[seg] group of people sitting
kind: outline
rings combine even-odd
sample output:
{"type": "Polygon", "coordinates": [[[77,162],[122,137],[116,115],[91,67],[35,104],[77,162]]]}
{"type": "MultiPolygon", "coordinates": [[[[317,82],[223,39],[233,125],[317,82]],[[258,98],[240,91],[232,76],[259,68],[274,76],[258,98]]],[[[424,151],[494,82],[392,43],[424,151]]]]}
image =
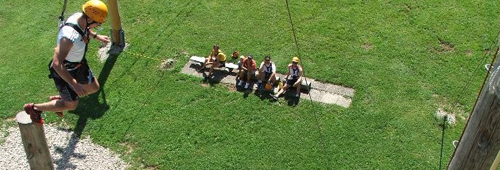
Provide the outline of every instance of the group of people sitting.
{"type": "MultiPolygon", "coordinates": [[[[281,83],[276,81],[276,66],[269,55],[266,55],[261,63],[259,68],[257,70],[257,65],[253,55],[250,54],[246,56],[242,55],[240,57],[239,51],[233,51],[232,58],[235,59],[240,58],[238,65],[238,72],[236,78],[237,86],[245,89],[249,89],[253,78],[257,79],[257,89],[260,90],[264,89],[270,92],[275,85],[281,83]]],[[[292,87],[296,89],[295,97],[299,97],[302,80],[303,71],[301,66],[299,64],[299,57],[293,57],[292,62],[287,67],[287,72],[285,77],[286,83],[275,95],[271,95],[276,101],[281,94],[282,94],[292,87]]],[[[218,45],[214,45],[211,54],[206,58],[199,71],[203,71],[209,64],[210,66],[209,72],[207,77],[209,78],[213,77],[214,68],[225,67],[227,56],[220,50],[218,45]]]]}

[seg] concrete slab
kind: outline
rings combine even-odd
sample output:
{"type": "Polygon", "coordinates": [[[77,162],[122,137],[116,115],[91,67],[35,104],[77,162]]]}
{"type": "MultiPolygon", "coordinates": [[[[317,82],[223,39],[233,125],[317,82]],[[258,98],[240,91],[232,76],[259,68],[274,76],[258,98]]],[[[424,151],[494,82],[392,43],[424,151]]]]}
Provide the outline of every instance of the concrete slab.
{"type": "MultiPolygon", "coordinates": [[[[350,105],[354,96],[355,90],[351,88],[319,82],[313,79],[307,78],[307,81],[311,82],[311,89],[308,94],[303,92],[299,97],[303,99],[309,100],[311,95],[313,101],[315,101],[327,104],[333,104],[348,108],[350,105]]],[[[226,84],[236,84],[236,78],[237,70],[228,71],[230,69],[221,68],[214,71],[214,78],[211,79],[212,82],[218,82],[226,84]]],[[[202,66],[198,63],[190,61],[182,68],[181,73],[203,78],[208,74],[208,68],[201,72],[196,71],[202,66]]],[[[276,74],[283,79],[285,76],[281,74],[276,74]]],[[[255,89],[255,87],[252,88],[255,89]]],[[[277,90],[277,88],[274,89],[277,90]]]]}

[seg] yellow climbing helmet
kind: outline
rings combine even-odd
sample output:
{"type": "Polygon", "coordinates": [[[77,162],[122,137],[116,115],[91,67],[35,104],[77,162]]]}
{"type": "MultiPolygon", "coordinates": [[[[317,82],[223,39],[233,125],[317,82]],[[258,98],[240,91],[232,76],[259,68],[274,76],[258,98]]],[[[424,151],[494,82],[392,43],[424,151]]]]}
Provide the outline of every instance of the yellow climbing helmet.
{"type": "Polygon", "coordinates": [[[108,11],[106,4],[99,0],[88,0],[82,7],[82,9],[83,13],[93,20],[100,23],[104,23],[107,17],[108,11]]]}
{"type": "Polygon", "coordinates": [[[294,62],[298,63],[300,61],[298,57],[293,57],[292,62],[294,62]]]}

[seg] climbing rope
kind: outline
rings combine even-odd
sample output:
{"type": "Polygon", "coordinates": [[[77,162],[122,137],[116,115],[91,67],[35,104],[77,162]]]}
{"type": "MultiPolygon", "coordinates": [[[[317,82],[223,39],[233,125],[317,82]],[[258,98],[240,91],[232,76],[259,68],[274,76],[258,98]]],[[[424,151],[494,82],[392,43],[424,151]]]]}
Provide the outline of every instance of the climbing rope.
{"type": "MultiPolygon", "coordinates": [[[[312,99],[312,95],[313,94],[309,93],[310,102],[312,106],[317,129],[319,134],[320,142],[321,143],[326,161],[327,166],[330,167],[330,163],[328,153],[326,149],[326,146],[324,136],[322,132],[320,124],[318,118],[316,109],[314,103],[312,99]]],[[[293,34],[299,60],[302,66],[302,68],[304,68],[303,61],[301,57],[300,50],[296,35],[290,10],[288,0],[284,0],[286,1],[287,10],[289,17],[290,22],[292,29],[293,34]]],[[[308,82],[306,77],[304,69],[303,70],[303,76],[305,80],[306,84],[308,82]]]]}
{"type": "Polygon", "coordinates": [[[59,17],[59,24],[58,28],[61,28],[64,24],[64,14],[66,10],[67,2],[67,0],[64,0],[64,1],[63,9],[60,16],[59,17]]]}

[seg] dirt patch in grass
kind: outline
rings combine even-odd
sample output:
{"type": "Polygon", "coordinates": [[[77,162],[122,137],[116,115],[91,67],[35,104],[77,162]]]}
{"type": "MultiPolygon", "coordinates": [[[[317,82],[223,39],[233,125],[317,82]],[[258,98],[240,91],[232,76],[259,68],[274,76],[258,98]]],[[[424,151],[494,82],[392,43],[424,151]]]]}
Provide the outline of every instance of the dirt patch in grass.
{"type": "Polygon", "coordinates": [[[159,69],[163,71],[167,70],[171,70],[173,69],[176,62],[175,60],[171,59],[165,59],[167,60],[163,60],[159,67],[159,69]]]}
{"type": "Polygon", "coordinates": [[[362,48],[366,50],[364,51],[368,51],[371,50],[374,46],[375,45],[368,43],[366,43],[362,45],[362,48]]]}
{"type": "Polygon", "coordinates": [[[458,122],[457,118],[459,118],[463,121],[467,121],[467,115],[464,110],[463,106],[457,103],[454,104],[449,102],[447,98],[434,94],[433,97],[434,98],[439,101],[438,102],[438,108],[434,115],[437,121],[441,122],[442,124],[443,119],[447,118],[446,119],[447,124],[454,125],[458,122]]]}
{"type": "Polygon", "coordinates": [[[453,44],[440,38],[438,38],[439,42],[439,47],[435,47],[434,50],[435,52],[439,54],[442,53],[454,52],[455,48],[453,44]]]}
{"type": "Polygon", "coordinates": [[[470,50],[466,50],[465,54],[466,52],[466,56],[471,57],[473,54],[474,53],[470,50]]]}
{"type": "Polygon", "coordinates": [[[234,92],[238,90],[237,89],[235,85],[233,84],[225,84],[226,87],[228,87],[228,89],[230,92],[234,92]]]}

